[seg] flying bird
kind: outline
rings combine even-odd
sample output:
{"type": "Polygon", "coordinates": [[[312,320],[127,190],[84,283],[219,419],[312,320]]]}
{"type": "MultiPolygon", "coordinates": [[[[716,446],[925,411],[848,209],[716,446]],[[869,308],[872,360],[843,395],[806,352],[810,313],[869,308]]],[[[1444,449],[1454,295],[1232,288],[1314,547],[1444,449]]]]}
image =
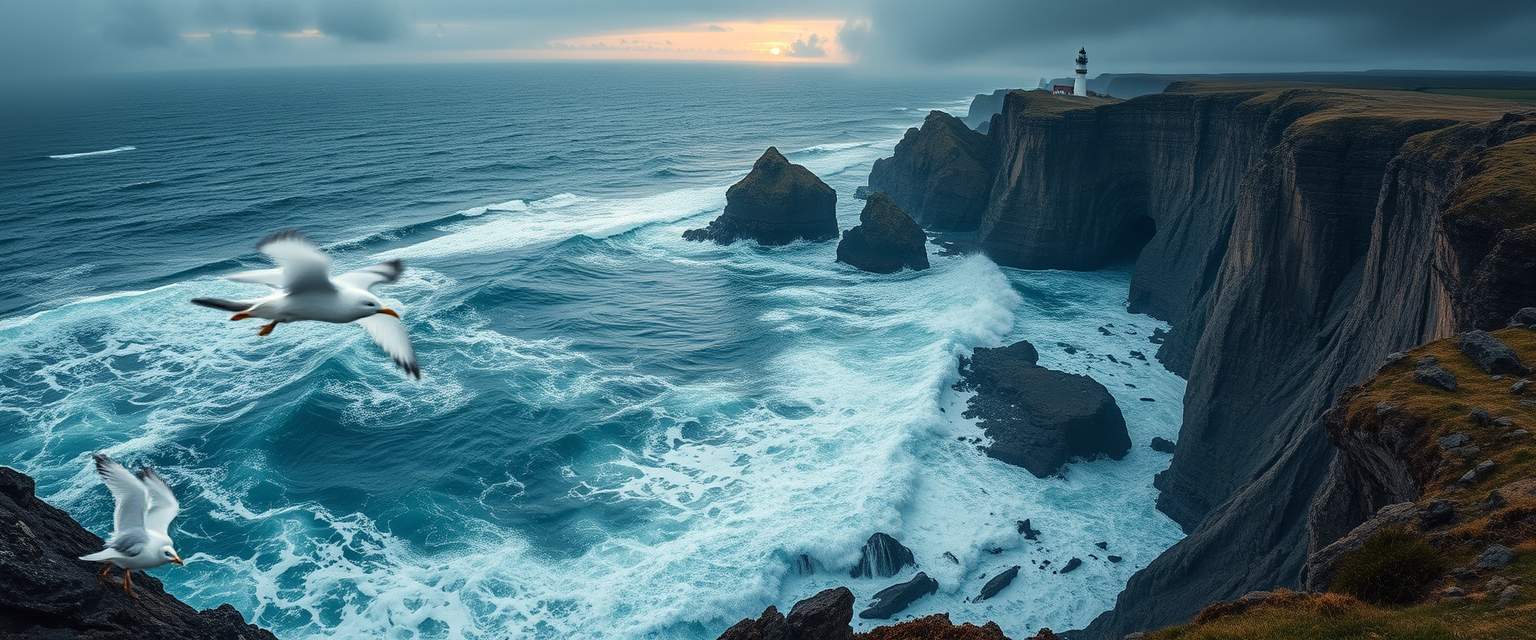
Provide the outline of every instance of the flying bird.
{"type": "Polygon", "coordinates": [[[130,596],[137,598],[132,589],[131,575],[134,570],[144,570],[170,563],[180,566],[184,562],[176,551],[167,532],[169,524],[179,512],[179,504],[166,482],[152,468],[144,467],[136,475],[107,456],[99,453],[93,456],[96,470],[113,496],[115,503],[113,532],[103,551],[79,557],[83,560],[104,563],[99,577],[106,581],[113,565],[123,569],[123,588],[130,596]]]}
{"type": "Polygon", "coordinates": [[[389,308],[370,290],[376,285],[396,282],[404,272],[404,264],[396,259],[342,274],[333,278],[329,276],[330,262],[326,255],[297,231],[284,231],[269,236],[258,244],[258,250],[277,262],[278,268],[242,272],[226,276],[227,280],[265,285],[279,292],[258,300],[236,301],[213,298],[194,298],[191,302],[201,306],[233,312],[232,321],[256,318],[269,320],[257,334],[268,336],[280,323],[308,320],[359,324],[408,376],[421,377],[414,350],[397,311],[389,308]]]}

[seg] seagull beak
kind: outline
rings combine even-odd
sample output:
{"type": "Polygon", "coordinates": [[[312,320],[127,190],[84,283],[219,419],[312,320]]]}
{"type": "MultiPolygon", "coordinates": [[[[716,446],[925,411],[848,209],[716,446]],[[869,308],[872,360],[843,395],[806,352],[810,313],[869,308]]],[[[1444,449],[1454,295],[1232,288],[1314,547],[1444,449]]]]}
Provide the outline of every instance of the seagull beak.
{"type": "Polygon", "coordinates": [[[397,319],[401,319],[399,313],[392,309],[385,307],[376,312],[378,314],[382,314],[391,316],[397,319]]]}
{"type": "Polygon", "coordinates": [[[178,566],[184,566],[184,561],[177,555],[173,555],[171,562],[178,566]]]}

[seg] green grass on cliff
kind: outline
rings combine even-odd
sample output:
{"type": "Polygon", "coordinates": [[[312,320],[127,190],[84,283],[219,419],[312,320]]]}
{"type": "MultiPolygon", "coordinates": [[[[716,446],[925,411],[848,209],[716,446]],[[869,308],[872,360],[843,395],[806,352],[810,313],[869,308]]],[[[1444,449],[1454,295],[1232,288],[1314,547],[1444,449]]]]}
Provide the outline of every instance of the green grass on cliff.
{"type": "Polygon", "coordinates": [[[1424,90],[1428,93],[1464,96],[1500,100],[1506,100],[1528,102],[1536,102],[1536,89],[1479,89],[1457,88],[1436,88],[1424,90]]]}

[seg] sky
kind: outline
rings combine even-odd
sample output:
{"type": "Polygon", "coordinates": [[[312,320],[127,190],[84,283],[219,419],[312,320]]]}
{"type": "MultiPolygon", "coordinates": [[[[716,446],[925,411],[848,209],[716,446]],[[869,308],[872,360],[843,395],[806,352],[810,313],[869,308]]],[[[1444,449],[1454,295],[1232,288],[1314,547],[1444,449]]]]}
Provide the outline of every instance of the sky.
{"type": "Polygon", "coordinates": [[[530,60],[661,60],[833,65],[895,73],[1008,72],[1067,75],[1077,47],[1090,49],[1090,72],[1216,72],[1398,68],[1536,70],[1536,0],[1154,0],[551,0],[0,0],[0,78],[34,76],[50,77],[147,70],[530,60]]]}

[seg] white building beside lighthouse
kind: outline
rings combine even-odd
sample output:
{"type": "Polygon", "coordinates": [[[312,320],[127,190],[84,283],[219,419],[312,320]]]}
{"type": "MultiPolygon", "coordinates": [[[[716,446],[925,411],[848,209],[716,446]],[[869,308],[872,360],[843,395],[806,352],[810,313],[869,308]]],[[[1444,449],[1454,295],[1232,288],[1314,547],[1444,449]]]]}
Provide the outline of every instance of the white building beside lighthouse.
{"type": "Polygon", "coordinates": [[[1087,57],[1085,48],[1080,48],[1076,59],[1075,76],[1073,95],[1080,96],[1088,96],[1087,81],[1087,57]]]}

